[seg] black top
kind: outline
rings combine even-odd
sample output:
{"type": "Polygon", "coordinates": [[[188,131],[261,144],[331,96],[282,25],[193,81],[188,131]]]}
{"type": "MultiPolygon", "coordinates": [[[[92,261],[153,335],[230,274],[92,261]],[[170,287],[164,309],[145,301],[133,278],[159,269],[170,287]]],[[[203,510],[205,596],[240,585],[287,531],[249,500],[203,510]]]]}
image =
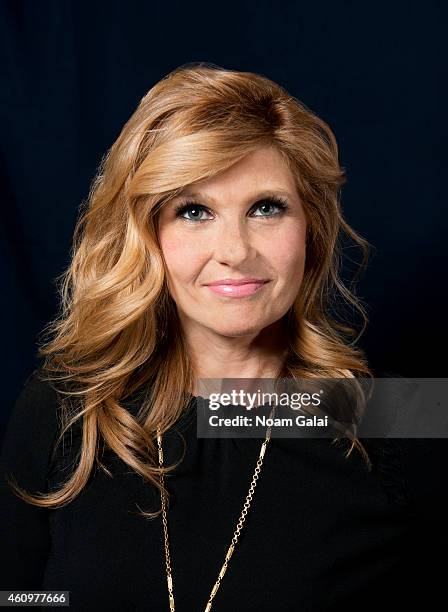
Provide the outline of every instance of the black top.
{"type": "MultiPolygon", "coordinates": [[[[436,554],[447,551],[446,443],[444,439],[362,439],[375,466],[371,473],[356,448],[347,459],[343,447],[332,445],[329,438],[271,438],[243,530],[211,609],[221,612],[289,610],[311,611],[356,610],[406,609],[406,604],[435,603],[443,596],[445,556],[436,554]]],[[[68,475],[67,467],[79,448],[81,429],[74,428],[63,449],[52,458],[52,446],[58,432],[58,404],[56,392],[34,372],[28,379],[12,411],[2,448],[0,483],[1,514],[0,518],[2,566],[0,590],[70,590],[70,610],[169,611],[161,515],[152,521],[137,515],[138,508],[154,510],[160,508],[160,493],[111,453],[103,457],[114,478],[98,469],[81,494],[69,505],[55,510],[39,509],[15,497],[5,483],[4,472],[13,472],[19,483],[32,492],[44,491],[68,475]]],[[[176,612],[203,611],[229,547],[252,477],[263,439],[226,438],[206,439],[197,437],[195,411],[196,401],[194,397],[181,418],[163,438],[165,466],[180,458],[183,450],[181,433],[187,444],[185,459],[165,481],[171,497],[168,520],[176,612]]],[[[125,407],[136,414],[139,403],[128,402],[125,407]]]]}

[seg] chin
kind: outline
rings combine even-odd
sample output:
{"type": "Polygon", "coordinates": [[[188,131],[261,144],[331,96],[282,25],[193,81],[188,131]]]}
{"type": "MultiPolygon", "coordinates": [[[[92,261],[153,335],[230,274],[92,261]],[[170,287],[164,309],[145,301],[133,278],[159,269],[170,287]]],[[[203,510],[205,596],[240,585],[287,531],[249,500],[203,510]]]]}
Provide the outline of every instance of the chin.
{"type": "Polygon", "coordinates": [[[248,335],[252,335],[255,333],[259,333],[267,325],[256,325],[252,322],[246,325],[243,325],[239,322],[235,322],[227,326],[215,327],[208,327],[215,333],[223,336],[230,337],[242,337],[248,335]]]}

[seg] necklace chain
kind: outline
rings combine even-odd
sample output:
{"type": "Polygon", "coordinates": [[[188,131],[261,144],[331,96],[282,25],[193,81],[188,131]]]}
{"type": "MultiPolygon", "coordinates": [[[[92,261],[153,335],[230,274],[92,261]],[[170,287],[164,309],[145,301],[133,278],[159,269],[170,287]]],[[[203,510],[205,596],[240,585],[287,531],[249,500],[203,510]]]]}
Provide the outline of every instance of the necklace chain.
{"type": "MultiPolygon", "coordinates": [[[[267,446],[271,436],[271,426],[269,426],[266,433],[265,439],[262,443],[259,455],[246,499],[229,547],[217,579],[212,589],[204,612],[210,612],[212,605],[212,601],[216,594],[226,571],[228,564],[236,546],[250,506],[262,465],[267,446]]],[[[175,610],[171,564],[169,546],[168,526],[165,494],[161,490],[162,515],[167,583],[168,588],[170,612],[174,612],[175,610]]],[[[162,438],[159,428],[157,428],[157,437],[160,481],[163,488],[164,487],[163,458],[162,438]]],[[[274,406],[270,416],[274,413],[275,408],[274,406]]]]}

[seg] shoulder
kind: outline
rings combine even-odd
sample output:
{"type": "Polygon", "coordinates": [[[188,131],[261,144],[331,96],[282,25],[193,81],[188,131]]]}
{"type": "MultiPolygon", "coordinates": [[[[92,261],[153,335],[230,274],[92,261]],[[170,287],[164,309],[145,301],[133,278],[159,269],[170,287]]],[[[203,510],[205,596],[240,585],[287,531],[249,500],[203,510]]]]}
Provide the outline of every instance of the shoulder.
{"type": "Polygon", "coordinates": [[[53,426],[57,424],[57,415],[60,398],[58,393],[51,383],[45,376],[41,368],[37,368],[28,376],[18,394],[9,416],[9,420],[6,431],[7,435],[5,439],[16,434],[23,435],[29,435],[36,434],[34,427],[38,425],[40,430],[46,431],[53,426]]]}
{"type": "MultiPolygon", "coordinates": [[[[418,512],[430,512],[431,516],[448,510],[448,471],[444,469],[448,454],[448,438],[443,436],[442,430],[440,437],[392,437],[373,439],[369,440],[370,446],[378,460],[378,470],[388,482],[391,490],[400,491],[400,496],[407,496],[408,500],[418,512]]],[[[375,378],[389,379],[392,383],[383,387],[383,393],[394,393],[398,398],[403,392],[403,399],[407,397],[407,385],[412,382],[413,378],[407,378],[395,372],[380,370],[375,373],[375,378]]],[[[395,403],[386,403],[384,410],[392,408],[395,410],[395,403]]],[[[404,399],[401,404],[405,416],[406,403],[404,399]]],[[[383,409],[383,406],[375,405],[375,409],[383,409]]],[[[384,418],[388,415],[384,411],[384,418]]]]}
{"type": "Polygon", "coordinates": [[[448,472],[445,468],[446,460],[448,456],[448,438],[365,438],[361,441],[366,447],[370,457],[373,461],[374,469],[380,479],[391,500],[400,506],[408,506],[420,515],[427,514],[433,518],[444,515],[448,512],[448,472]]]}
{"type": "Polygon", "coordinates": [[[45,480],[54,442],[57,436],[59,427],[59,413],[58,408],[60,399],[57,391],[45,377],[41,368],[36,368],[26,379],[18,395],[10,413],[2,443],[0,457],[1,471],[12,473],[27,486],[44,486],[45,480]]]}
{"type": "Polygon", "coordinates": [[[440,514],[445,516],[448,509],[448,472],[445,467],[448,455],[448,438],[402,438],[400,441],[403,470],[411,497],[418,509],[427,512],[433,517],[440,514]]]}

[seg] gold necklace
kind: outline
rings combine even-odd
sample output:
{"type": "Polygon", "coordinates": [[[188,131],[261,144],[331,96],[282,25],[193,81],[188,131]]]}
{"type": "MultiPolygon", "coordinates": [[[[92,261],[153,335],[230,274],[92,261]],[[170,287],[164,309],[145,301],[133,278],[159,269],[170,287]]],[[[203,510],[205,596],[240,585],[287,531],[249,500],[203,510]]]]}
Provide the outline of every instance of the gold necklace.
{"type": "MultiPolygon", "coordinates": [[[[212,601],[218,590],[230,559],[233,553],[241,531],[249,508],[251,503],[254,491],[262,465],[266,449],[271,436],[271,426],[269,426],[266,433],[265,439],[262,444],[248,493],[230,545],[227,551],[224,562],[209,597],[207,604],[205,608],[205,612],[210,612],[212,605],[212,601]]],[[[170,612],[174,612],[175,608],[169,548],[168,528],[165,495],[161,490],[162,514],[165,552],[166,570],[169,599],[170,612]]],[[[159,428],[157,428],[157,434],[158,452],[160,472],[160,482],[164,487],[162,438],[159,428]]],[[[270,414],[270,418],[275,410],[275,405],[270,414]]]]}

